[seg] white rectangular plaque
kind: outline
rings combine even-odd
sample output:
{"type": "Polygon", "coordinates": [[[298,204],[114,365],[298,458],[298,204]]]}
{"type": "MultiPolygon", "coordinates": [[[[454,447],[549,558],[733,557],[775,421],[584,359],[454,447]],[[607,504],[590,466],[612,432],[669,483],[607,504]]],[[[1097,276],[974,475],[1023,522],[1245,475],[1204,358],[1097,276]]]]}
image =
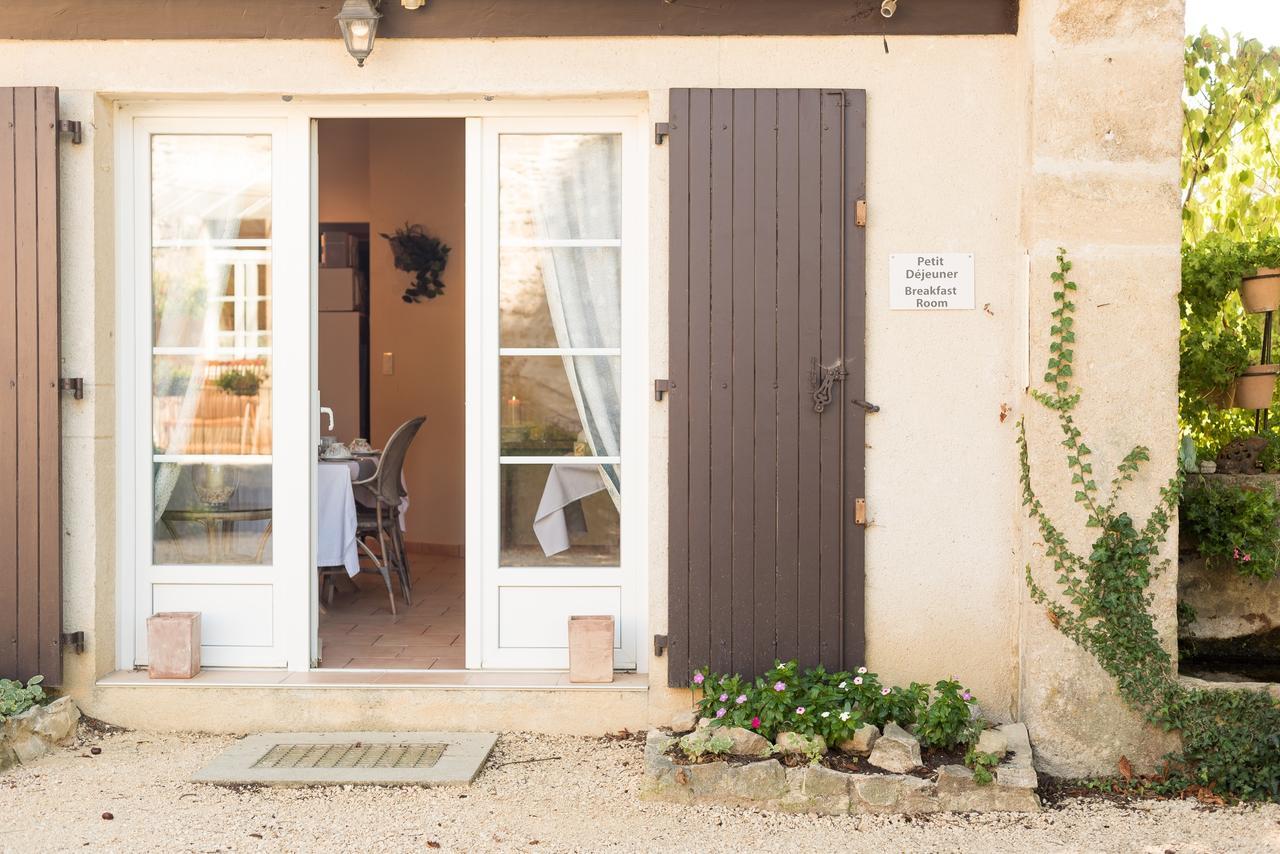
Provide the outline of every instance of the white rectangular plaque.
{"type": "Polygon", "coordinates": [[[891,254],[889,266],[890,280],[890,308],[905,310],[975,309],[974,274],[974,255],[970,253],[920,253],[891,254]]]}

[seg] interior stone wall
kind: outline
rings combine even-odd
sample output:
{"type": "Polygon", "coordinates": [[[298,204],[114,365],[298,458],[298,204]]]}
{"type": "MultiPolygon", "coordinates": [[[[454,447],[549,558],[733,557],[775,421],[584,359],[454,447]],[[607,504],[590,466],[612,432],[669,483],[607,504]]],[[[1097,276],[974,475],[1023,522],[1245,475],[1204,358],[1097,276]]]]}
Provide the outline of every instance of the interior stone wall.
{"type": "MultiPolygon", "coordinates": [[[[1072,276],[1078,285],[1074,376],[1085,393],[1076,418],[1091,450],[1098,483],[1109,483],[1116,465],[1135,444],[1148,445],[1152,457],[1121,503],[1142,524],[1176,467],[1178,331],[1177,295],[1180,278],[1180,172],[1183,0],[1133,3],[1122,0],[1023,0],[1020,33],[1029,75],[1027,175],[1023,185],[1023,235],[1030,258],[1030,374],[1037,386],[1047,359],[1053,288],[1050,280],[1058,247],[1066,248],[1075,264],[1072,276]]],[[[1052,627],[1042,608],[1030,601],[1022,586],[1020,712],[1029,727],[1041,770],[1068,776],[1112,772],[1123,754],[1137,767],[1152,767],[1177,744],[1124,705],[1111,679],[1088,654],[1052,627]]],[[[1075,547],[1087,549],[1094,536],[1073,499],[1058,422],[1052,414],[1026,396],[1022,399],[1036,492],[1075,547]]],[[[1175,649],[1176,563],[1151,585],[1159,628],[1172,653],[1175,649]]],[[[1045,556],[1035,523],[1023,521],[1022,556],[1041,586],[1056,591],[1056,573],[1045,556]]],[[[1163,557],[1176,562],[1176,535],[1171,537],[1163,557]]]]}

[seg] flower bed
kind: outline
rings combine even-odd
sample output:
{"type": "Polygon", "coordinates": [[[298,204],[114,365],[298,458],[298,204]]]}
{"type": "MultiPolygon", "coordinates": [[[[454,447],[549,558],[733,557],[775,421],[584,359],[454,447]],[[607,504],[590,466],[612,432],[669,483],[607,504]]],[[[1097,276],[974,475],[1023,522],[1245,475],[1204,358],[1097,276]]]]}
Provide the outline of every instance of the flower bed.
{"type": "Polygon", "coordinates": [[[801,673],[795,661],[780,663],[755,681],[698,670],[692,678],[698,727],[683,736],[651,732],[646,751],[646,796],[680,802],[748,804],[764,809],[819,813],[1038,810],[1037,781],[1026,727],[1018,723],[992,728],[982,720],[975,697],[955,679],[938,681],[932,690],[916,682],[905,688],[881,685],[876,675],[863,667],[852,673],[827,673],[821,666],[801,673]]]}

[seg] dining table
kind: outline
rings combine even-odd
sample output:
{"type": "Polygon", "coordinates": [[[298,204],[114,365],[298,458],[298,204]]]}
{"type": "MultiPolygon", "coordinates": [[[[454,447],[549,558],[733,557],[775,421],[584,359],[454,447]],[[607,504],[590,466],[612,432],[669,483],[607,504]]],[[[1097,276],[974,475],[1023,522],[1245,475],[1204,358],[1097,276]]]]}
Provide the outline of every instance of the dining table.
{"type": "MultiPolygon", "coordinates": [[[[363,501],[353,483],[373,476],[380,457],[376,452],[347,458],[336,459],[320,457],[317,467],[316,490],[317,495],[316,564],[320,567],[343,567],[353,579],[360,571],[357,541],[357,505],[373,508],[372,496],[363,501]]],[[[409,504],[408,491],[402,471],[401,484],[404,493],[399,506],[399,518],[401,530],[405,530],[405,519],[409,504]]]]}

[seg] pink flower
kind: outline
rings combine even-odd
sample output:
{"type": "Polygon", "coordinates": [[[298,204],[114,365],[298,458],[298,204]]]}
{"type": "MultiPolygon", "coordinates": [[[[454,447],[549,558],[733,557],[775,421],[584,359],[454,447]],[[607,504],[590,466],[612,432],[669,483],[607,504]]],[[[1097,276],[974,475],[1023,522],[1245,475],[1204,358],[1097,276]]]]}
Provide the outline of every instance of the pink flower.
{"type": "Polygon", "coordinates": [[[727,693],[722,693],[719,698],[719,702],[726,702],[728,701],[728,697],[727,693]]]}
{"type": "Polygon", "coordinates": [[[857,673],[859,674],[863,674],[867,673],[867,668],[864,666],[857,668],[857,673]]]}
{"type": "Polygon", "coordinates": [[[969,691],[962,692],[962,697],[965,701],[969,701],[973,698],[969,691]]]}
{"type": "Polygon", "coordinates": [[[805,713],[805,707],[801,706],[796,708],[796,713],[799,715],[804,715],[805,713]]]}
{"type": "Polygon", "coordinates": [[[892,690],[888,687],[883,687],[881,690],[881,694],[886,696],[890,694],[892,690]]]}
{"type": "Polygon", "coordinates": [[[786,688],[786,684],[781,681],[777,681],[773,687],[776,692],[783,692],[786,688]]]}
{"type": "Polygon", "coordinates": [[[735,703],[739,705],[744,704],[747,700],[747,696],[744,694],[737,696],[735,703]]]}
{"type": "Polygon", "coordinates": [[[693,677],[693,682],[700,685],[704,682],[705,678],[704,674],[700,672],[696,672],[693,677]]]}
{"type": "Polygon", "coordinates": [[[761,724],[761,720],[758,716],[754,716],[751,721],[751,727],[754,729],[758,729],[761,724]]]}
{"type": "Polygon", "coordinates": [[[856,685],[863,685],[863,678],[860,676],[858,676],[853,679],[853,683],[856,685]]]}
{"type": "Polygon", "coordinates": [[[726,708],[722,707],[717,710],[715,715],[717,719],[724,717],[726,713],[726,708]]]}

